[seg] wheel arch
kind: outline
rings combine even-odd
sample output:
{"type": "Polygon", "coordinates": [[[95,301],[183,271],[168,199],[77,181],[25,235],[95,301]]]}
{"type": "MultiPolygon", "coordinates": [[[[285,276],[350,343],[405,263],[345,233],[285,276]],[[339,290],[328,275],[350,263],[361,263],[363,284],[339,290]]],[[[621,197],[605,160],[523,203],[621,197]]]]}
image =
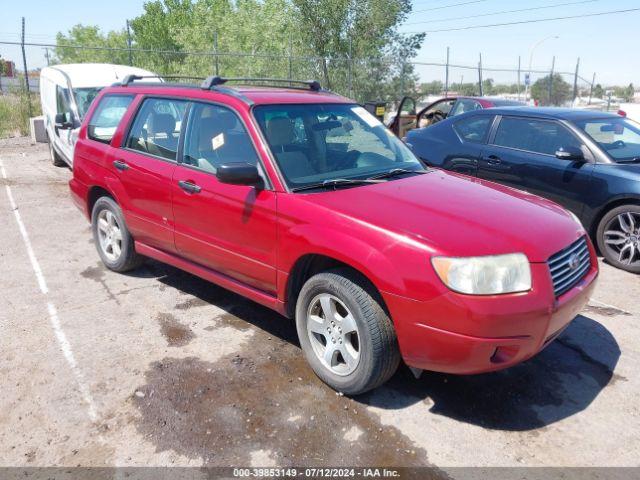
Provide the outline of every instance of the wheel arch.
{"type": "Polygon", "coordinates": [[[107,189],[102,186],[94,185],[89,190],[87,196],[87,210],[90,218],[91,217],[94,205],[99,198],[106,196],[112,199],[118,204],[118,201],[114,194],[107,189]]]}
{"type": "Polygon", "coordinates": [[[309,253],[303,255],[296,260],[292,267],[288,276],[285,291],[285,312],[287,317],[292,318],[295,316],[295,310],[298,296],[303,286],[309,278],[319,273],[337,269],[342,269],[346,270],[356,279],[360,281],[362,287],[379,302],[380,306],[389,314],[388,310],[380,291],[371,278],[357,267],[344,261],[328,255],[316,253],[309,253]]]}
{"type": "Polygon", "coordinates": [[[628,196],[624,197],[619,197],[611,200],[594,215],[588,228],[588,232],[591,239],[597,244],[597,231],[600,223],[605,215],[612,210],[623,205],[636,205],[640,206],[640,196],[628,196]]]}

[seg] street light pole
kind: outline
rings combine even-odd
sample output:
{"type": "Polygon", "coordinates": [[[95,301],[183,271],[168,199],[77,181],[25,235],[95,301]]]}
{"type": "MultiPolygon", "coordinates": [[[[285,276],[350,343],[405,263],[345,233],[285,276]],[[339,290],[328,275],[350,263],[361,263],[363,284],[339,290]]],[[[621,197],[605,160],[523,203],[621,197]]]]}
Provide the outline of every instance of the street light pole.
{"type": "Polygon", "coordinates": [[[531,81],[531,75],[532,67],[533,55],[536,49],[544,42],[550,39],[557,39],[560,37],[557,35],[551,35],[546,37],[545,37],[533,44],[530,50],[530,54],[528,72],[528,81],[525,85],[525,89],[524,98],[528,102],[529,88],[531,81]]]}

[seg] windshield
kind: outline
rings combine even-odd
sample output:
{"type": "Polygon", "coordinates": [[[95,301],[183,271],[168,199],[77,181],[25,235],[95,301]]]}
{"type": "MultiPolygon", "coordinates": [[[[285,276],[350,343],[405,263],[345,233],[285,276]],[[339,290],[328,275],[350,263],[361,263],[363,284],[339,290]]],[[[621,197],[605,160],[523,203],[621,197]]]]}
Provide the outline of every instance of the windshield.
{"type": "Polygon", "coordinates": [[[630,120],[620,117],[616,118],[595,119],[576,121],[576,125],[583,130],[609,154],[615,161],[632,161],[640,157],[640,125],[630,120]]]}
{"type": "Polygon", "coordinates": [[[337,179],[363,179],[382,173],[398,169],[424,172],[424,168],[408,148],[361,106],[346,104],[294,104],[290,105],[263,105],[255,108],[254,115],[267,141],[275,159],[289,187],[295,189],[337,179]]]}
{"type": "Polygon", "coordinates": [[[82,120],[89,108],[93,100],[97,95],[102,88],[103,87],[95,87],[91,88],[79,88],[73,89],[74,94],[78,109],[78,112],[82,120]]]}

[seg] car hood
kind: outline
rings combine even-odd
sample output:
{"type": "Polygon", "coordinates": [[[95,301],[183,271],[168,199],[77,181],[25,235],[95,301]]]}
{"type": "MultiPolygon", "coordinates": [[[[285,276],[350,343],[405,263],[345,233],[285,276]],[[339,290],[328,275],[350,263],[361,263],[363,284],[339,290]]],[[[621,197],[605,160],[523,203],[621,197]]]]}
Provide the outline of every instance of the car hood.
{"type": "Polygon", "coordinates": [[[531,262],[544,262],[552,255],[570,244],[585,233],[568,212],[553,202],[528,193],[477,179],[439,170],[433,170],[426,174],[370,185],[313,194],[305,194],[306,200],[364,226],[385,231],[396,240],[404,238],[411,243],[420,242],[436,255],[466,256],[503,254],[517,252],[525,253],[531,262]]]}

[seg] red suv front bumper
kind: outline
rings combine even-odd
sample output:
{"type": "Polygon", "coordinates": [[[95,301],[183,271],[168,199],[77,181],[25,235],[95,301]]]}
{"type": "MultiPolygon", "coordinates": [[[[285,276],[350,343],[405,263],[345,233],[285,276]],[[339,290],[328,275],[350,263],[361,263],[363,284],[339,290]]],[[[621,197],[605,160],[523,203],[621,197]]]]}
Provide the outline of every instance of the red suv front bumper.
{"type": "Polygon", "coordinates": [[[524,293],[492,296],[473,296],[448,292],[428,302],[422,302],[387,293],[382,294],[394,321],[403,360],[410,366],[421,369],[459,374],[473,374],[502,369],[519,363],[535,355],[559,335],[584,307],[595,286],[598,268],[591,246],[591,267],[583,279],[570,290],[559,297],[555,298],[547,264],[532,264],[532,290],[524,293]]]}

